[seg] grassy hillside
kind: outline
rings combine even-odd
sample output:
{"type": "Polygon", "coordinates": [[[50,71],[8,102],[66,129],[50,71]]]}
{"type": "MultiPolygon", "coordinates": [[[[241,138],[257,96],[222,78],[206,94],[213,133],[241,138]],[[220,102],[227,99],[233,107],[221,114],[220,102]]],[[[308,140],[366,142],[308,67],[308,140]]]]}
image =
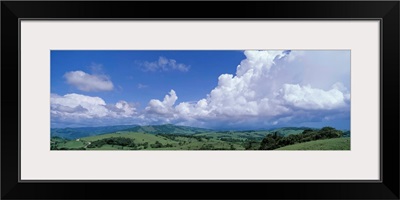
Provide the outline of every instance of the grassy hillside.
{"type": "MultiPolygon", "coordinates": [[[[100,134],[85,132],[91,129],[81,128],[72,129],[77,131],[84,130],[84,134],[89,134],[89,136],[80,136],[83,134],[78,134],[73,137],[66,138],[55,136],[50,137],[51,150],[272,150],[282,147],[286,147],[292,150],[303,150],[303,148],[309,148],[324,149],[328,150],[333,149],[339,150],[346,147],[334,145],[330,143],[320,143],[320,140],[335,137],[339,137],[343,135],[341,131],[330,128],[317,129],[289,127],[269,130],[221,131],[182,126],[169,125],[145,126],[136,126],[110,133],[100,134]],[[315,144],[324,147],[308,147],[306,141],[317,140],[315,144]],[[290,145],[295,144],[300,146],[290,145]],[[307,147],[301,146],[306,145],[307,147]]],[[[103,128],[103,130],[109,130],[115,128],[119,129],[123,126],[103,128]]],[[[96,127],[92,130],[100,131],[102,128],[96,127]]],[[[64,130],[70,130],[69,128],[64,130]]]]}
{"type": "Polygon", "coordinates": [[[166,143],[170,143],[163,137],[161,137],[157,135],[143,133],[127,132],[116,132],[118,133],[105,134],[94,136],[86,137],[79,139],[83,141],[91,142],[102,139],[114,137],[121,137],[133,139],[136,141],[140,141],[145,142],[154,143],[157,141],[161,142],[162,144],[166,143]]]}
{"type": "Polygon", "coordinates": [[[52,138],[52,143],[53,149],[66,150],[83,150],[82,148],[89,150],[223,150],[244,149],[243,145],[245,142],[241,140],[233,141],[227,141],[223,139],[203,136],[182,135],[166,134],[163,135],[159,134],[153,134],[130,132],[116,132],[118,133],[104,134],[95,136],[85,137],[74,140],[63,140],[59,138],[52,138]],[[114,144],[113,140],[118,140],[121,139],[129,139],[130,143],[131,144],[123,145],[114,144]],[[105,144],[98,144],[102,142],[103,140],[105,144]]]}
{"type": "Polygon", "coordinates": [[[338,138],[319,140],[313,141],[286,146],[276,149],[277,150],[350,150],[350,138],[346,137],[347,138],[338,138]]]}

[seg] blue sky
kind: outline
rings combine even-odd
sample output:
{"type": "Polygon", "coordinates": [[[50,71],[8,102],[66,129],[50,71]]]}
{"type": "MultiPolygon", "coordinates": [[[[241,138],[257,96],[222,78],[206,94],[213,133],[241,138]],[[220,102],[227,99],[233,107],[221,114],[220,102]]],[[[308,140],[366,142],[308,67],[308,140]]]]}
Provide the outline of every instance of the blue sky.
{"type": "Polygon", "coordinates": [[[51,126],[56,127],[96,126],[127,124],[162,124],[169,123],[210,128],[245,129],[278,127],[283,126],[305,126],[320,127],[328,125],[343,129],[349,129],[350,123],[350,51],[199,51],[105,51],[101,50],[67,51],[52,50],[51,55],[51,126]]]}

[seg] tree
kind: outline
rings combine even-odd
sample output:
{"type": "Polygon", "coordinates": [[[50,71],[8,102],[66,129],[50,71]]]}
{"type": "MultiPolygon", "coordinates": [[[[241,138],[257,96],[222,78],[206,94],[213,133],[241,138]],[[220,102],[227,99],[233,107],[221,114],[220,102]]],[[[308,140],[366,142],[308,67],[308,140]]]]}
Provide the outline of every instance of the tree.
{"type": "Polygon", "coordinates": [[[149,145],[153,148],[161,148],[163,145],[158,141],[154,142],[156,143],[149,145]]]}
{"type": "Polygon", "coordinates": [[[252,140],[247,140],[244,144],[244,148],[247,150],[258,150],[260,147],[260,142],[252,140]]]}
{"type": "Polygon", "coordinates": [[[277,135],[275,134],[271,134],[273,135],[269,135],[263,139],[261,143],[260,150],[271,150],[276,148],[276,143],[275,136],[277,139],[277,135]]]}
{"type": "Polygon", "coordinates": [[[337,138],[342,136],[343,132],[332,127],[323,127],[322,129],[318,131],[321,136],[321,137],[326,138],[337,138]]]}
{"type": "Polygon", "coordinates": [[[308,128],[309,129],[305,129],[302,133],[303,134],[309,133],[314,131],[313,130],[308,128]]]}
{"type": "Polygon", "coordinates": [[[278,148],[284,146],[290,145],[292,144],[306,142],[316,140],[342,137],[343,133],[343,132],[334,128],[330,127],[323,127],[323,128],[319,130],[315,130],[307,129],[302,132],[302,134],[292,135],[287,136],[287,137],[280,135],[276,132],[273,133],[266,136],[261,142],[259,150],[270,150],[278,148]]]}

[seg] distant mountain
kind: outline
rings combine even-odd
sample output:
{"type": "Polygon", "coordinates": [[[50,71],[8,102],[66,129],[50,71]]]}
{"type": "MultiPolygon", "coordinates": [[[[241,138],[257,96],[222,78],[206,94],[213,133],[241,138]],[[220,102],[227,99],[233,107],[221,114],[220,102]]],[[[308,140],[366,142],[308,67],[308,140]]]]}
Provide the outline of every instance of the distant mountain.
{"type": "Polygon", "coordinates": [[[188,135],[201,133],[213,131],[214,130],[208,129],[185,126],[181,126],[170,124],[167,124],[163,125],[158,125],[138,126],[134,127],[123,130],[121,131],[136,132],[142,133],[157,134],[184,134],[188,135]]]}
{"type": "Polygon", "coordinates": [[[92,127],[87,127],[67,128],[52,128],[51,131],[51,135],[52,137],[57,136],[63,138],[70,139],[74,139],[84,137],[91,136],[108,133],[112,133],[114,132],[123,130],[138,126],[139,125],[118,125],[116,126],[112,126],[92,127]]]}

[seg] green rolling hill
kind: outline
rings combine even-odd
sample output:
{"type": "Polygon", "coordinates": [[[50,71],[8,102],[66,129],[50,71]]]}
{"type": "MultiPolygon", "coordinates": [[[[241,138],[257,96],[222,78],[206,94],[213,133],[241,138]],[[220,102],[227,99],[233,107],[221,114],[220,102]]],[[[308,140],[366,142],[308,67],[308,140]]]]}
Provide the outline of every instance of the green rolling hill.
{"type": "Polygon", "coordinates": [[[350,150],[350,138],[346,137],[342,138],[338,138],[328,139],[318,140],[302,143],[295,144],[286,146],[276,149],[277,150],[350,150]]]}
{"type": "Polygon", "coordinates": [[[346,150],[350,149],[350,138],[337,138],[350,135],[349,131],[344,133],[331,127],[327,127],[322,129],[312,129],[305,127],[288,127],[270,130],[236,130],[223,131],[183,126],[178,126],[167,124],[166,125],[136,126],[138,125],[126,126],[77,128],[56,129],[56,134],[52,134],[50,144],[52,150],[277,150],[346,150]]]}

